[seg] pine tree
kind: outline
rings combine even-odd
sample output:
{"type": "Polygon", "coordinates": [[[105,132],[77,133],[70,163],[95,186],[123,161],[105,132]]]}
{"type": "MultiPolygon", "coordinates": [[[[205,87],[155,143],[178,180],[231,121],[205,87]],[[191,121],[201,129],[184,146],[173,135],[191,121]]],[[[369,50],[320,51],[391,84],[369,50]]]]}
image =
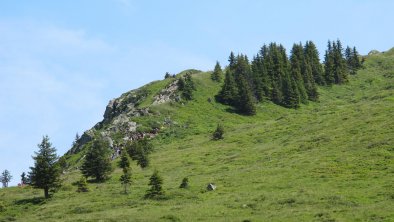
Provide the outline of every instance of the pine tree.
{"type": "Polygon", "coordinates": [[[319,97],[317,89],[312,73],[312,68],[308,61],[306,60],[304,60],[303,67],[303,75],[305,88],[307,92],[308,98],[309,100],[314,101],[318,101],[318,97],[319,97]]]}
{"type": "Polygon", "coordinates": [[[179,89],[182,93],[181,92],[182,97],[186,100],[192,100],[193,98],[193,91],[196,89],[190,73],[187,73],[184,78],[181,77],[178,82],[178,91],[179,89]]]}
{"type": "Polygon", "coordinates": [[[308,97],[304,84],[305,80],[306,79],[302,77],[305,76],[304,64],[306,59],[305,60],[302,43],[298,44],[294,44],[292,49],[291,52],[290,61],[291,65],[290,78],[293,78],[293,81],[295,81],[299,95],[300,99],[302,103],[307,103],[308,101],[308,97]]]}
{"type": "Polygon", "coordinates": [[[137,164],[142,168],[146,168],[149,164],[149,157],[148,155],[153,151],[153,147],[151,143],[150,143],[148,139],[144,138],[144,139],[131,142],[130,144],[130,142],[126,144],[126,149],[131,159],[137,161],[137,164]]]}
{"type": "Polygon", "coordinates": [[[229,70],[227,70],[225,76],[224,84],[223,85],[221,90],[217,96],[216,95],[216,100],[224,104],[229,105],[234,105],[235,103],[235,99],[238,94],[238,92],[234,78],[233,73],[229,70]]]}
{"type": "Polygon", "coordinates": [[[331,41],[328,41],[327,49],[325,53],[324,70],[326,71],[324,72],[325,80],[326,84],[330,85],[334,83],[335,83],[334,70],[334,54],[332,45],[331,41]]]}
{"type": "Polygon", "coordinates": [[[217,60],[213,73],[211,74],[211,78],[213,81],[220,82],[221,82],[223,74],[223,72],[220,65],[218,61],[217,60]]]}
{"type": "Polygon", "coordinates": [[[101,182],[104,181],[112,170],[111,163],[109,156],[110,156],[110,151],[109,146],[107,142],[101,139],[97,139],[93,141],[86,154],[84,162],[81,168],[82,174],[86,177],[94,177],[97,182],[101,182]]]}
{"type": "Polygon", "coordinates": [[[82,176],[78,182],[77,180],[77,192],[87,192],[89,191],[87,182],[86,177],[82,176]]]}
{"type": "Polygon", "coordinates": [[[238,88],[239,94],[236,105],[237,109],[242,113],[248,115],[255,115],[256,113],[256,109],[251,91],[245,79],[241,76],[238,81],[238,88]]]}
{"type": "Polygon", "coordinates": [[[151,186],[149,190],[147,190],[145,197],[146,198],[159,198],[163,196],[164,194],[163,187],[162,189],[163,180],[160,175],[159,175],[157,170],[155,170],[153,174],[150,178],[150,181],[148,185],[150,185],[151,186]]]}
{"type": "Polygon", "coordinates": [[[57,188],[60,184],[60,171],[59,166],[57,163],[58,157],[56,154],[56,149],[52,145],[49,140],[49,136],[44,136],[42,142],[38,145],[39,151],[34,153],[37,156],[33,156],[34,162],[34,167],[30,167],[30,170],[29,174],[31,185],[36,188],[43,189],[44,191],[45,198],[49,198],[49,190],[52,188],[57,188]]]}
{"type": "Polygon", "coordinates": [[[297,84],[293,79],[288,76],[284,79],[283,86],[283,97],[284,97],[283,101],[283,105],[288,108],[297,108],[299,107],[300,99],[299,93],[297,91],[297,84]]]}
{"type": "Polygon", "coordinates": [[[24,171],[21,175],[21,184],[24,185],[28,184],[28,180],[25,172],[24,171]]]}
{"type": "Polygon", "coordinates": [[[315,45],[312,41],[307,41],[305,45],[304,50],[305,57],[307,61],[310,65],[312,69],[312,75],[314,79],[314,82],[319,85],[326,85],[325,80],[323,76],[323,69],[321,64],[320,63],[319,53],[315,45]]]}
{"type": "Polygon", "coordinates": [[[357,52],[356,47],[353,47],[353,52],[352,50],[353,58],[353,66],[354,66],[356,70],[358,70],[362,68],[362,64],[360,60],[358,50],[357,52]]]}
{"type": "Polygon", "coordinates": [[[217,124],[217,127],[212,136],[214,140],[218,140],[223,139],[224,129],[223,125],[219,124],[217,124]]]}
{"type": "Polygon", "coordinates": [[[235,57],[233,52],[231,51],[228,61],[229,61],[229,69],[232,70],[235,68],[236,61],[236,57],[235,57]]]}
{"type": "Polygon", "coordinates": [[[124,187],[124,193],[127,193],[127,188],[131,183],[131,175],[130,162],[128,156],[126,152],[122,152],[121,158],[119,164],[118,162],[118,166],[122,168],[123,174],[120,178],[120,181],[121,183],[124,187]]]}
{"type": "Polygon", "coordinates": [[[189,181],[188,177],[187,177],[183,178],[183,179],[179,187],[180,188],[181,188],[185,189],[189,187],[189,181]]]}
{"type": "Polygon", "coordinates": [[[335,83],[338,84],[342,84],[347,82],[348,80],[347,73],[348,71],[347,70],[346,61],[343,55],[343,49],[340,40],[337,40],[336,44],[335,42],[333,43],[334,63],[334,75],[335,83]]]}
{"type": "Polygon", "coordinates": [[[1,181],[4,188],[8,187],[8,183],[11,181],[12,177],[11,173],[10,173],[7,169],[3,171],[0,177],[0,181],[1,181]]]}

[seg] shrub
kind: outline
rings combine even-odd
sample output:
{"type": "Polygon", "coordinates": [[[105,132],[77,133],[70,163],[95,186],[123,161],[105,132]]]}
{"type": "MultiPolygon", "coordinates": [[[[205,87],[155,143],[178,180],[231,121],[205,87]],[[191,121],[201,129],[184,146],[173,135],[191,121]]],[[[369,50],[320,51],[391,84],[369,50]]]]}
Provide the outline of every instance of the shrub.
{"type": "Polygon", "coordinates": [[[215,140],[219,140],[225,138],[223,137],[224,131],[224,127],[220,124],[218,124],[216,129],[214,133],[213,134],[213,139],[215,140]]]}
{"type": "Polygon", "coordinates": [[[183,178],[182,182],[179,187],[180,188],[188,188],[189,186],[189,180],[186,176],[185,178],[183,178]]]}

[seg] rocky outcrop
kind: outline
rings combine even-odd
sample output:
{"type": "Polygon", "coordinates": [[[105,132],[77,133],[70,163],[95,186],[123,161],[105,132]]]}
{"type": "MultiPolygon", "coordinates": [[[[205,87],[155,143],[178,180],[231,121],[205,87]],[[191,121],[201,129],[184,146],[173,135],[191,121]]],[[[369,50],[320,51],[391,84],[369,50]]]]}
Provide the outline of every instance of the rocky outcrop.
{"type": "Polygon", "coordinates": [[[170,85],[163,89],[161,91],[158,95],[155,96],[153,101],[152,105],[161,104],[172,101],[179,101],[181,96],[177,95],[178,85],[178,80],[174,80],[170,85]]]}

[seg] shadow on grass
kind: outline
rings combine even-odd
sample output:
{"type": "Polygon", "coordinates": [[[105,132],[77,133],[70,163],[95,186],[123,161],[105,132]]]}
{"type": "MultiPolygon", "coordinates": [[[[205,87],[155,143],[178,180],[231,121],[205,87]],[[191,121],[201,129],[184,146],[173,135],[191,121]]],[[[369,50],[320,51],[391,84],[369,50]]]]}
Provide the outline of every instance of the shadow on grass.
{"type": "Polygon", "coordinates": [[[43,197],[33,197],[35,198],[30,198],[26,199],[16,200],[15,203],[17,205],[24,205],[28,204],[39,205],[44,204],[46,201],[47,200],[43,197]]]}

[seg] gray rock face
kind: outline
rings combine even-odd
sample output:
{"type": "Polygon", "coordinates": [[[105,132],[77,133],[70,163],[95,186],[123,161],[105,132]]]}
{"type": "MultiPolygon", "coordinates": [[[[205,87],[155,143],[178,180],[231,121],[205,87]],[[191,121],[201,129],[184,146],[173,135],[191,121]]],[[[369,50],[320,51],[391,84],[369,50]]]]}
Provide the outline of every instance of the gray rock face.
{"type": "Polygon", "coordinates": [[[178,80],[174,80],[169,86],[162,90],[161,91],[158,95],[155,96],[152,105],[161,104],[171,101],[175,101],[177,100],[177,96],[176,94],[178,87],[178,80]]]}

